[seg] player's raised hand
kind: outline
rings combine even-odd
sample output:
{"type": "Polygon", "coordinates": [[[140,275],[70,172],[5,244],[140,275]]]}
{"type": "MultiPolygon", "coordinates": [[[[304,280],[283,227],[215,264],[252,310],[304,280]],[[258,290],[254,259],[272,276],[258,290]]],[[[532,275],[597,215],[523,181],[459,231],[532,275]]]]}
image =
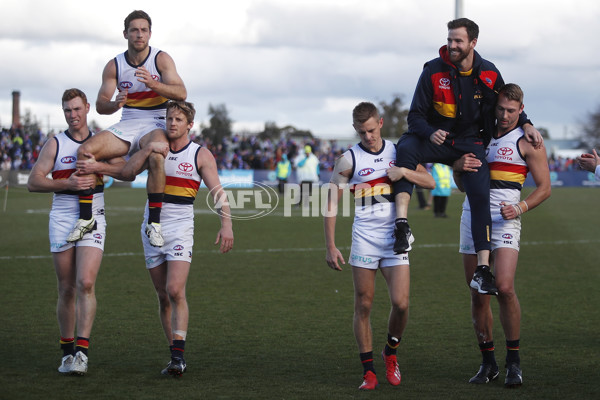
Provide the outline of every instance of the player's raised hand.
{"type": "Polygon", "coordinates": [[[157,83],[153,78],[151,74],[144,66],[141,66],[136,69],[135,75],[139,81],[145,84],[147,88],[153,89],[151,88],[157,83]]]}

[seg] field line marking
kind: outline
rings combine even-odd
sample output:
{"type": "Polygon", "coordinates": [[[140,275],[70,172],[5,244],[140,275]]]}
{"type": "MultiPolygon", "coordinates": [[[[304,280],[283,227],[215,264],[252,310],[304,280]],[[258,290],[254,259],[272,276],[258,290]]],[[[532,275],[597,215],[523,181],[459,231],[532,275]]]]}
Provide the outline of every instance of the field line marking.
{"type": "MultiPolygon", "coordinates": [[[[237,253],[270,253],[293,252],[307,252],[326,251],[326,247],[318,247],[316,248],[277,248],[255,249],[234,249],[233,251],[237,253]]],[[[526,246],[553,245],[593,244],[600,243],[600,239],[584,239],[582,240],[568,240],[546,241],[541,241],[521,242],[521,247],[526,246]]],[[[0,256],[0,260],[7,261],[22,259],[52,259],[51,253],[44,255],[18,255],[0,256]]],[[[440,243],[436,244],[425,244],[413,245],[413,248],[435,248],[454,247],[458,249],[459,243],[440,243]]],[[[138,256],[143,258],[143,252],[123,252],[121,253],[105,253],[103,257],[119,257],[138,256]]],[[[193,254],[200,254],[219,253],[218,249],[210,250],[194,250],[193,254]]],[[[345,247],[339,247],[340,250],[350,250],[349,246],[345,247]]]]}

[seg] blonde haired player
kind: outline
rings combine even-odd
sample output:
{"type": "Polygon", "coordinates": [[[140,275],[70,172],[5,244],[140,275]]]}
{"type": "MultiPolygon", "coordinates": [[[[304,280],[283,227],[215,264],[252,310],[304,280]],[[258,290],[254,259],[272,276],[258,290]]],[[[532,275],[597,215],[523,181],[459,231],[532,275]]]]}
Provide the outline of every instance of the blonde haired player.
{"type": "MultiPolygon", "coordinates": [[[[521,221],[522,215],[536,207],[549,197],[551,193],[550,177],[545,147],[537,148],[526,140],[523,129],[517,126],[519,118],[524,109],[522,89],[516,84],[506,84],[500,89],[495,107],[496,131],[487,147],[486,158],[490,171],[490,208],[492,219],[491,258],[495,272],[501,323],[504,331],[506,342],[506,370],[505,387],[519,387],[522,383],[522,374],[519,357],[521,310],[514,286],[514,282],[520,246],[521,221]],[[529,172],[532,176],[536,187],[525,199],[521,201],[521,189],[529,172]]],[[[472,282],[477,265],[477,258],[471,230],[471,208],[467,197],[463,205],[460,232],[460,251],[463,255],[463,261],[466,280],[471,286],[471,309],[474,328],[482,356],[482,363],[478,372],[468,382],[476,384],[484,384],[496,379],[500,373],[495,359],[492,329],[493,316],[490,306],[490,297],[480,293],[472,282]]],[[[458,171],[474,172],[482,163],[471,154],[468,154],[457,161],[454,166],[457,185],[462,188],[461,175],[458,171]]]]}
{"type": "Polygon", "coordinates": [[[185,345],[188,327],[189,313],[185,290],[193,255],[194,211],[193,205],[202,179],[210,191],[218,208],[221,225],[214,244],[220,243],[221,254],[232,250],[234,240],[229,208],[224,191],[221,187],[215,159],[210,151],[191,141],[188,134],[193,125],[195,110],[193,104],[182,101],[170,101],[167,105],[166,126],[167,130],[168,146],[161,142],[155,142],[135,154],[123,169],[124,176],[135,176],[148,165],[148,158],[152,152],[163,153],[168,150],[165,160],[166,183],[162,218],[164,245],[160,247],[153,246],[145,233],[148,217],[147,209],[141,231],[146,265],[158,296],[161,323],[170,348],[171,360],[161,373],[165,375],[180,376],[185,372],[187,367],[184,357],[185,345]]]}
{"type": "Polygon", "coordinates": [[[327,203],[327,214],[324,219],[326,246],[326,262],[331,269],[342,271],[340,263],[345,264],[344,258],[335,244],[335,229],[338,200],[342,194],[343,189],[349,185],[355,199],[355,215],[352,232],[352,245],[349,261],[352,268],[355,296],[353,327],[363,369],[363,383],[359,386],[359,390],[374,390],[378,385],[374,364],[370,315],[374,295],[376,274],[379,269],[386,280],[391,304],[386,345],[382,353],[386,368],[386,378],[392,386],[400,385],[401,376],[396,356],[396,352],[408,319],[410,275],[408,253],[394,254],[392,233],[394,229],[395,211],[391,183],[388,173],[394,175],[394,179],[405,178],[425,188],[433,188],[435,184],[433,179],[420,164],[416,171],[395,167],[396,150],[393,142],[381,139],[382,120],[375,105],[368,102],[362,102],[353,109],[353,126],[360,138],[360,142],[347,151],[336,161],[330,184],[327,203]]]}

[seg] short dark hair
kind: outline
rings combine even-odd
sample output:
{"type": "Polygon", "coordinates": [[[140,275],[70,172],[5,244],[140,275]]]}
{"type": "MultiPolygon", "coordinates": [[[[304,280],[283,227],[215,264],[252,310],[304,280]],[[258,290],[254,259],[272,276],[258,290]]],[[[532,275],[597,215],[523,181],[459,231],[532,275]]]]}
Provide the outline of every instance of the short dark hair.
{"type": "Polygon", "coordinates": [[[188,123],[193,122],[196,112],[193,104],[189,102],[184,101],[180,101],[170,100],[167,104],[166,108],[167,114],[170,109],[177,109],[181,111],[185,116],[188,123]]]}
{"type": "Polygon", "coordinates": [[[508,83],[501,87],[498,93],[498,96],[504,96],[506,99],[519,102],[521,104],[523,104],[524,94],[521,88],[516,84],[512,83],[508,83]]]}
{"type": "Polygon", "coordinates": [[[145,12],[141,10],[134,10],[125,18],[124,23],[124,30],[127,31],[130,23],[134,20],[137,19],[144,19],[148,21],[149,27],[151,31],[152,23],[150,16],[145,12]]]}
{"type": "Polygon", "coordinates": [[[84,104],[88,104],[87,98],[84,92],[79,89],[75,88],[70,88],[72,89],[68,89],[63,93],[62,100],[63,103],[71,100],[78,97],[82,98],[84,104]]]}
{"type": "Polygon", "coordinates": [[[448,22],[447,26],[448,30],[461,28],[462,27],[466,28],[469,40],[469,41],[473,41],[473,40],[478,38],[479,32],[479,28],[477,24],[473,21],[467,18],[460,18],[448,22]]]}
{"type": "Polygon", "coordinates": [[[352,113],[353,119],[353,123],[360,123],[360,124],[364,123],[372,117],[379,119],[379,112],[377,108],[373,103],[369,102],[361,102],[354,108],[352,113]]]}

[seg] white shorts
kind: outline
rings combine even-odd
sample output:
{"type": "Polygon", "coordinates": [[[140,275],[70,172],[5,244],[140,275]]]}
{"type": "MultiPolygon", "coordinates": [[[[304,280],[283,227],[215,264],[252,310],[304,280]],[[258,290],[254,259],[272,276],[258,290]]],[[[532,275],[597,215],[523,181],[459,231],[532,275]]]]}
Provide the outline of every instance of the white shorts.
{"type": "Polygon", "coordinates": [[[123,120],[107,128],[107,130],[119,138],[130,143],[129,155],[131,155],[140,149],[139,142],[142,137],[156,129],[166,130],[165,118],[153,117],[155,118],[133,119],[123,120]]]}
{"type": "Polygon", "coordinates": [[[161,247],[155,247],[151,245],[145,232],[146,220],[142,223],[141,232],[142,241],[146,265],[146,269],[151,269],[160,265],[166,261],[185,261],[191,263],[193,250],[194,223],[192,218],[190,221],[178,221],[175,223],[169,224],[161,223],[162,234],[165,244],[161,247]]]}
{"type": "Polygon", "coordinates": [[[409,260],[408,253],[398,254],[394,254],[393,247],[395,239],[392,237],[393,229],[389,231],[389,235],[385,238],[375,238],[367,232],[355,229],[353,225],[352,238],[352,243],[349,261],[349,264],[355,267],[374,269],[403,265],[409,265],[409,260]]]}
{"type": "Polygon", "coordinates": [[[67,237],[75,225],[78,218],[78,209],[71,212],[66,213],[61,210],[51,210],[49,217],[49,228],[50,252],[62,252],[74,246],[81,246],[96,247],[103,251],[106,237],[106,222],[103,208],[93,210],[93,215],[96,221],[97,225],[96,229],[85,234],[82,239],[74,243],[66,242],[67,237]]]}
{"type": "MultiPolygon", "coordinates": [[[[519,252],[520,245],[521,221],[519,217],[515,219],[507,220],[496,218],[492,219],[492,228],[491,247],[492,251],[502,247],[515,249],[519,252]]],[[[461,216],[460,233],[460,245],[459,252],[463,254],[476,254],[471,231],[471,212],[463,212],[461,216]]]]}

